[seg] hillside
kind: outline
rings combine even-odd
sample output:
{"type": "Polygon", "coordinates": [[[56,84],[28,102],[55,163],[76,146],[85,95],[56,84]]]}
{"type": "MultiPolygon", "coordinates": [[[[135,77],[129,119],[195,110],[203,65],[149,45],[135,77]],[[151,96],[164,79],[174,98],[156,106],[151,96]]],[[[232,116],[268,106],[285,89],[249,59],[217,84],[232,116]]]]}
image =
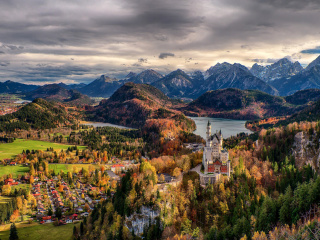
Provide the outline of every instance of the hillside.
{"type": "Polygon", "coordinates": [[[320,100],[320,89],[306,89],[308,90],[304,90],[298,91],[293,94],[289,96],[284,97],[284,98],[286,101],[287,102],[296,105],[302,105],[307,103],[311,101],[314,102],[320,100]]]}
{"type": "Polygon", "coordinates": [[[5,115],[0,117],[0,132],[10,132],[15,131],[19,129],[26,129],[24,130],[33,129],[37,129],[37,130],[53,128],[66,125],[71,125],[75,122],[72,116],[65,111],[63,107],[60,106],[42,99],[36,99],[32,102],[23,107],[15,113],[5,115]]]}
{"type": "Polygon", "coordinates": [[[273,96],[257,90],[243,90],[231,88],[226,89],[209,91],[190,103],[187,107],[183,108],[186,115],[199,116],[221,117],[235,119],[243,119],[247,120],[267,117],[282,116],[290,115],[304,108],[304,106],[296,105],[287,103],[285,99],[281,97],[273,96]]]}
{"type": "Polygon", "coordinates": [[[76,90],[70,89],[72,90],[68,90],[62,87],[61,84],[49,84],[40,87],[30,92],[26,93],[25,92],[25,97],[30,100],[36,99],[37,98],[41,98],[50,101],[55,101],[67,103],[69,105],[79,106],[84,105],[92,104],[94,102],[87,96],[82,94],[76,90]]]}
{"type": "Polygon", "coordinates": [[[320,117],[320,100],[316,102],[302,110],[301,111],[294,114],[287,119],[282,121],[280,121],[275,125],[277,126],[282,125],[286,125],[290,123],[297,122],[307,121],[310,122],[315,121],[319,121],[320,117]]]}
{"type": "Polygon", "coordinates": [[[159,90],[152,86],[144,84],[137,84],[129,82],[125,84],[120,88],[107,100],[101,102],[93,111],[89,113],[89,118],[95,121],[102,121],[127,126],[138,128],[154,126],[160,133],[165,127],[169,131],[176,133],[180,130],[189,130],[194,129],[194,122],[186,117],[179,111],[173,109],[174,106],[178,106],[179,102],[170,99],[159,90]]]}

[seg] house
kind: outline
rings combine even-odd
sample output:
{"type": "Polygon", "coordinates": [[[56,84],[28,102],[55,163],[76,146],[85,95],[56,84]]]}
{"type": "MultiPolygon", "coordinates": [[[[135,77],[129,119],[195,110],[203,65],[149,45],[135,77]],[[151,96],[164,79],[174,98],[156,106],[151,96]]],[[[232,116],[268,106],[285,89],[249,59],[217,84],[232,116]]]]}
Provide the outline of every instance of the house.
{"type": "Polygon", "coordinates": [[[89,215],[89,213],[87,212],[85,212],[80,215],[83,217],[88,217],[89,215]]]}
{"type": "Polygon", "coordinates": [[[5,179],[5,185],[10,185],[15,182],[15,180],[11,178],[7,178],[9,179],[5,179]]]}
{"type": "Polygon", "coordinates": [[[43,218],[42,216],[42,221],[40,222],[41,224],[46,223],[51,223],[52,221],[52,220],[51,216],[44,216],[43,218]]]}
{"type": "Polygon", "coordinates": [[[73,215],[65,216],[65,222],[67,223],[71,223],[76,220],[77,220],[78,216],[77,214],[71,214],[73,215]]]}
{"type": "Polygon", "coordinates": [[[111,166],[111,171],[115,173],[118,173],[122,171],[125,171],[125,166],[121,164],[116,164],[111,166]]]}

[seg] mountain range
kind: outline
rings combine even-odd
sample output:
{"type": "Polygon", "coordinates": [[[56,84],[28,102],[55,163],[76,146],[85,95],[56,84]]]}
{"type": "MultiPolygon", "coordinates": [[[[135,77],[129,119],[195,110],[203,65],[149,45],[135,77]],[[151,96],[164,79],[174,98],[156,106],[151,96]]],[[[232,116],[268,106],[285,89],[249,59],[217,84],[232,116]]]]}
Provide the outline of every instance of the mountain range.
{"type": "MultiPolygon", "coordinates": [[[[284,96],[290,95],[300,90],[315,88],[320,89],[320,56],[303,69],[299,62],[292,62],[286,58],[284,58],[268,66],[254,64],[251,69],[237,63],[232,64],[224,62],[211,67],[204,72],[198,71],[191,73],[187,73],[180,69],[174,71],[164,76],[154,70],[149,69],[137,74],[132,72],[122,79],[118,79],[103,75],[87,85],[83,84],[76,84],[68,85],[61,83],[58,85],[68,90],[74,89],[91,97],[101,97],[108,98],[118,89],[123,85],[128,82],[149,84],[154,86],[171,98],[182,98],[195,99],[201,95],[208,91],[229,88],[237,88],[243,90],[259,90],[269,94],[284,96]]],[[[9,81],[0,84],[0,93],[25,93],[34,90],[40,86],[23,84],[9,81]]]]}

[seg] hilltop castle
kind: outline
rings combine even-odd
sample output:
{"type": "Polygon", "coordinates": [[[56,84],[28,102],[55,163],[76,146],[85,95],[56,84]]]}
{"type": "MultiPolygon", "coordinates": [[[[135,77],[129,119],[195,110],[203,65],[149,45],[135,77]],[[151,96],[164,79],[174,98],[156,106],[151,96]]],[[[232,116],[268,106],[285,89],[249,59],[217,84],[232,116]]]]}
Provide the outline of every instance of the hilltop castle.
{"type": "Polygon", "coordinates": [[[213,183],[219,180],[222,174],[230,177],[231,171],[231,165],[228,159],[229,155],[227,150],[223,149],[222,145],[223,143],[223,137],[221,131],[217,132],[211,136],[211,125],[209,121],[208,122],[206,136],[206,146],[204,147],[203,158],[202,162],[204,169],[204,175],[202,178],[202,183],[205,184],[209,183],[213,183]]]}

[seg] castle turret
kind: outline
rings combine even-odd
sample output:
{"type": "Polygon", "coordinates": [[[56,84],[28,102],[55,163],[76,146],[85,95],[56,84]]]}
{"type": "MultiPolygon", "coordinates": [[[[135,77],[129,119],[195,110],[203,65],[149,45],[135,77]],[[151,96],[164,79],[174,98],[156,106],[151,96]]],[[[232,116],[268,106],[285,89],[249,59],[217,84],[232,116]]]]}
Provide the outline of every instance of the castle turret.
{"type": "Polygon", "coordinates": [[[211,124],[208,120],[207,128],[207,132],[206,133],[207,137],[206,146],[209,147],[210,145],[211,130],[211,124]]]}

